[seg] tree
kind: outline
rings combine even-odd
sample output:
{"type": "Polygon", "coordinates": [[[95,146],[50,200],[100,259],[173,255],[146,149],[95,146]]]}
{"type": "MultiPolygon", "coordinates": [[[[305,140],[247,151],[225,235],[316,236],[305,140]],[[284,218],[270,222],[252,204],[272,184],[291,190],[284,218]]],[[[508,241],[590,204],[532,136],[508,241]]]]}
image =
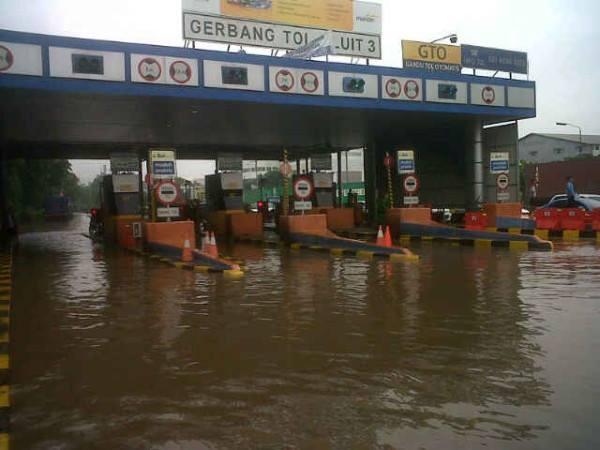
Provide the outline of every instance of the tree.
{"type": "Polygon", "coordinates": [[[42,214],[45,199],[52,196],[64,195],[70,197],[75,205],[81,200],[82,191],[78,177],[72,172],[71,163],[67,160],[16,159],[9,161],[7,169],[8,175],[7,184],[8,204],[13,210],[16,217],[20,220],[29,220],[42,214]]]}

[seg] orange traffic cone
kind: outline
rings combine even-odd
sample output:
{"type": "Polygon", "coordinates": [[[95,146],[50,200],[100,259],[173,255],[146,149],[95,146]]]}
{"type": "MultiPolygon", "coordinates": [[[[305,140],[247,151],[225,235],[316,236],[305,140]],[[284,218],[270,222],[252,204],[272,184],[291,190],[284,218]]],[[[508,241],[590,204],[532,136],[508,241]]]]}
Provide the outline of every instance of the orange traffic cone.
{"type": "Polygon", "coordinates": [[[218,258],[218,250],[216,241],[215,234],[211,232],[210,235],[210,242],[208,254],[214,258],[218,258]]]}
{"type": "Polygon", "coordinates": [[[393,246],[392,241],[390,230],[390,226],[386,226],[385,234],[384,239],[384,245],[387,247],[391,247],[393,246]]]}
{"type": "Polygon", "coordinates": [[[377,246],[385,246],[385,240],[383,231],[382,226],[379,226],[379,228],[376,243],[377,246]]]}
{"type": "Polygon", "coordinates": [[[193,256],[190,241],[189,239],[185,239],[182,254],[181,261],[184,262],[192,262],[193,260],[193,256]]]}

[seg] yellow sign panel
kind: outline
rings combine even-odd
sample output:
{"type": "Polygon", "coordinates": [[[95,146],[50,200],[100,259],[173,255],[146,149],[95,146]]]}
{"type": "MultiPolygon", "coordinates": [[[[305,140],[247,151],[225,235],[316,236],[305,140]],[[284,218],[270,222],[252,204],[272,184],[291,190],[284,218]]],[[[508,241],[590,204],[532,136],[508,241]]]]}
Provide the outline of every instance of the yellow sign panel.
{"type": "Polygon", "coordinates": [[[403,60],[420,61],[434,63],[442,63],[456,65],[461,65],[461,47],[457,46],[437,44],[433,44],[424,42],[412,41],[402,41],[403,60]]]}
{"type": "Polygon", "coordinates": [[[221,0],[221,14],[226,16],[293,25],[348,31],[352,31],[354,24],[354,0],[221,0]]]}

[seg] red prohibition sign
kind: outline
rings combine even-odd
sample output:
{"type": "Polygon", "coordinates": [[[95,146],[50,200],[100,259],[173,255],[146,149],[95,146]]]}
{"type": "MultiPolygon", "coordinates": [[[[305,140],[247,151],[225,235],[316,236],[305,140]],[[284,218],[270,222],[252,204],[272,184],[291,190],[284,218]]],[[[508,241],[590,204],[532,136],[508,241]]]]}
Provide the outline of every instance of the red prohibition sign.
{"type": "Polygon", "coordinates": [[[490,86],[486,86],[486,87],[482,89],[482,100],[487,104],[492,104],[495,102],[496,98],[495,90],[491,87],[490,86]]]}
{"type": "Polygon", "coordinates": [[[404,92],[407,98],[411,100],[416,100],[419,95],[419,84],[414,80],[408,80],[405,84],[404,88],[404,92]]]}
{"type": "Polygon", "coordinates": [[[301,80],[301,85],[304,91],[309,93],[313,93],[317,91],[319,87],[319,80],[316,74],[311,72],[307,72],[302,75],[301,80]]]}
{"type": "Polygon", "coordinates": [[[413,194],[418,191],[419,187],[419,182],[418,178],[414,175],[409,175],[404,178],[403,185],[406,193],[409,194],[413,194]]]}
{"type": "Polygon", "coordinates": [[[169,72],[171,78],[176,82],[180,84],[185,84],[191,79],[192,75],[192,70],[189,64],[184,61],[179,60],[174,62],[170,65],[169,72]]]}
{"type": "Polygon", "coordinates": [[[0,45],[0,72],[5,71],[11,68],[14,63],[14,57],[10,49],[4,46],[0,45]]]}
{"type": "Polygon", "coordinates": [[[278,71],[275,77],[276,85],[281,91],[288,92],[292,90],[295,84],[295,80],[293,74],[289,71],[285,69],[281,69],[283,70],[278,71]]]}
{"type": "Polygon", "coordinates": [[[147,57],[141,60],[138,66],[138,72],[141,77],[146,81],[153,82],[159,79],[162,73],[162,68],[160,64],[156,59],[147,57]],[[153,69],[156,68],[157,70],[153,69]]]}
{"type": "Polygon", "coordinates": [[[396,79],[392,78],[387,81],[386,86],[386,92],[390,98],[397,98],[401,95],[402,91],[402,87],[401,82],[396,79]]]}

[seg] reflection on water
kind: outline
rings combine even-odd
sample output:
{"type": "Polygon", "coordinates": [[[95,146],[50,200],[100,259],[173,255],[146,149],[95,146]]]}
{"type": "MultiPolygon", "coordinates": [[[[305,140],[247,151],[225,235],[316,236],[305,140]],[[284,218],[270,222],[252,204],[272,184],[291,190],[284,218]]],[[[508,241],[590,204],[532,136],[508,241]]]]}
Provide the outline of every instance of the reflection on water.
{"type": "Polygon", "coordinates": [[[239,281],[180,271],[115,250],[98,247],[80,235],[87,221],[80,217],[64,230],[23,235],[17,257],[13,317],[13,448],[21,449],[129,448],[138,449],[202,449],[227,448],[298,449],[531,448],[592,448],[600,444],[593,432],[600,386],[600,365],[595,355],[600,336],[596,323],[600,312],[600,249],[592,244],[558,248],[555,253],[516,253],[425,245],[415,250],[423,256],[420,264],[399,265],[309,252],[238,244],[228,252],[246,263],[247,276],[239,281]]]}

